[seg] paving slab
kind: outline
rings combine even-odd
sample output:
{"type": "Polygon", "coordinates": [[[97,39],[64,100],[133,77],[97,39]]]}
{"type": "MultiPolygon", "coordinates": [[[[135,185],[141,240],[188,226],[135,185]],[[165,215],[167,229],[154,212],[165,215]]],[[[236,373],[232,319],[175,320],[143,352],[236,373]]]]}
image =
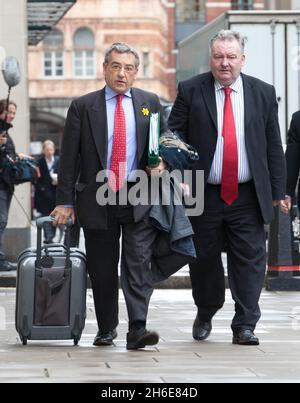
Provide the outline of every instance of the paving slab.
{"type": "Polygon", "coordinates": [[[236,346],[231,343],[232,336],[230,326],[234,306],[229,292],[226,293],[226,301],[223,309],[218,312],[213,321],[213,330],[209,339],[203,342],[194,341],[191,335],[191,330],[196,310],[192,301],[191,290],[177,289],[158,289],[154,291],[149,310],[148,328],[159,331],[161,338],[159,344],[155,347],[137,351],[126,351],[127,314],[123,295],[120,292],[120,321],[117,338],[113,347],[93,347],[92,342],[97,329],[91,290],[87,291],[87,317],[86,326],[78,346],[73,346],[72,341],[29,341],[27,346],[22,345],[14,327],[15,288],[1,288],[0,293],[0,383],[28,382],[47,383],[62,383],[66,382],[83,383],[135,383],[188,383],[219,382],[223,383],[300,382],[300,292],[271,292],[263,291],[261,299],[262,317],[255,332],[260,339],[260,346],[236,346]]]}

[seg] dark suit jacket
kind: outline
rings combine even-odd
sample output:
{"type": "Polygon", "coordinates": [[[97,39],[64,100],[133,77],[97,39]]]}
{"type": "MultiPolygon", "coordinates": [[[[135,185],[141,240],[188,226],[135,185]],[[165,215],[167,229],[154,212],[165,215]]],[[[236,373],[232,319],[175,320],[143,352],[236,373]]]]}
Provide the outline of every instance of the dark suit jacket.
{"type": "MultiPolygon", "coordinates": [[[[244,92],[245,128],[245,138],[247,153],[261,212],[265,223],[269,223],[272,219],[273,215],[272,200],[283,199],[285,192],[286,172],[284,156],[281,142],[277,111],[277,104],[274,87],[258,79],[242,74],[244,92]]],[[[217,137],[217,113],[213,75],[209,72],[194,77],[179,84],[177,98],[171,112],[168,123],[171,130],[180,132],[188,143],[196,148],[199,154],[199,160],[195,165],[195,169],[204,170],[205,182],[207,182],[216,147],[217,137]]]]}
{"type": "MultiPolygon", "coordinates": [[[[56,205],[74,205],[74,190],[76,179],[76,167],[79,155],[80,169],[78,181],[76,185],[76,205],[77,215],[81,226],[88,229],[107,229],[107,206],[100,206],[96,200],[96,193],[101,183],[96,182],[97,173],[101,170],[106,169],[107,157],[107,121],[105,95],[105,89],[98,91],[92,92],[73,101],[69,109],[65,126],[61,150],[56,205]]],[[[158,97],[154,94],[132,87],[132,96],[135,113],[137,139],[138,169],[145,169],[147,164],[149,127],[150,113],[161,112],[161,132],[166,130],[161,107],[158,97]],[[141,111],[146,107],[150,112],[148,116],[141,111]]],[[[145,206],[136,206],[134,210],[135,222],[145,215],[145,206]]]]}
{"type": "MultiPolygon", "coordinates": [[[[7,142],[6,144],[1,146],[0,149],[0,190],[4,190],[10,192],[8,193],[13,193],[14,191],[14,187],[15,186],[10,183],[9,178],[5,178],[5,175],[2,175],[1,168],[2,170],[5,159],[7,155],[14,159],[17,157],[15,147],[14,141],[8,133],[6,133],[7,137],[7,142]]],[[[9,124],[8,124],[9,128],[13,126],[9,124]]]]}
{"type": "MultiPolygon", "coordinates": [[[[286,162],[287,164],[287,185],[286,194],[294,197],[295,190],[299,175],[300,167],[300,111],[298,111],[293,114],[287,136],[286,162]]],[[[299,198],[299,188],[298,190],[298,200],[299,198]]]]}
{"type": "MultiPolygon", "coordinates": [[[[48,215],[55,207],[56,199],[56,186],[52,184],[52,179],[50,175],[45,157],[41,157],[38,161],[38,165],[40,170],[40,177],[37,182],[35,186],[35,206],[38,212],[44,215],[48,215]]],[[[58,155],[54,157],[53,174],[58,172],[59,159],[58,155]]]]}

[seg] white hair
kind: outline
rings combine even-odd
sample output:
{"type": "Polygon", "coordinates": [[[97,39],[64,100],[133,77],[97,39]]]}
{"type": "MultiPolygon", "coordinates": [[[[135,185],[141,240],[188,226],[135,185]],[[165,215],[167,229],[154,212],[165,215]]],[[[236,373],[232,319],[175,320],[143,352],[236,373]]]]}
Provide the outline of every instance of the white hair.
{"type": "Polygon", "coordinates": [[[219,31],[215,36],[214,35],[210,41],[210,50],[211,52],[214,43],[218,40],[224,41],[226,40],[231,41],[235,40],[238,42],[241,49],[242,53],[244,53],[245,43],[247,39],[247,38],[242,36],[238,31],[228,30],[224,30],[219,31]]]}

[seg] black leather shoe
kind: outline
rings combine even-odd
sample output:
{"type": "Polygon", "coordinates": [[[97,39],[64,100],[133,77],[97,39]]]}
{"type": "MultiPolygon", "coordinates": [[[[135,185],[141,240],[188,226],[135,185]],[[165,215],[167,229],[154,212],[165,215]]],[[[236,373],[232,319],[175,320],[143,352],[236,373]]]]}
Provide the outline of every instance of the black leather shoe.
{"type": "Polygon", "coordinates": [[[232,342],[233,344],[244,345],[259,345],[259,340],[254,334],[252,330],[241,330],[233,333],[233,337],[232,342]]]}
{"type": "Polygon", "coordinates": [[[111,331],[109,331],[105,333],[100,331],[100,330],[98,331],[93,343],[93,345],[98,346],[108,346],[113,345],[113,341],[117,336],[116,328],[111,331]]]}
{"type": "Polygon", "coordinates": [[[147,346],[147,345],[151,346],[157,344],[159,340],[159,336],[156,332],[152,331],[149,331],[143,328],[143,329],[136,330],[132,330],[127,333],[127,343],[126,348],[129,350],[143,348],[147,346]]]}
{"type": "Polygon", "coordinates": [[[211,321],[208,322],[200,321],[197,314],[193,326],[193,338],[198,341],[207,339],[210,334],[212,329],[212,325],[211,321]]]}
{"type": "Polygon", "coordinates": [[[3,261],[1,261],[0,266],[0,271],[2,272],[7,271],[11,271],[16,270],[16,265],[14,265],[9,262],[5,260],[3,261]]]}

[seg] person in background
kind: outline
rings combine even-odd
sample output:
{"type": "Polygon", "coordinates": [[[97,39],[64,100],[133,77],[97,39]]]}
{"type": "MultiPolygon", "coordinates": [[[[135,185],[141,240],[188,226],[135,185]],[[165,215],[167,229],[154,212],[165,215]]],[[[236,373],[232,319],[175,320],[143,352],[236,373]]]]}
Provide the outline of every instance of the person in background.
{"type": "MultiPolygon", "coordinates": [[[[42,145],[43,156],[38,160],[38,164],[40,171],[40,176],[35,186],[35,209],[43,216],[48,216],[55,207],[58,165],[59,163],[59,157],[55,155],[55,144],[50,140],[46,140],[42,145]]],[[[44,228],[44,243],[48,244],[53,242],[55,234],[56,227],[49,223],[45,223],[44,228]]]]}
{"type": "Polygon", "coordinates": [[[204,213],[200,216],[190,217],[195,233],[194,240],[198,257],[190,266],[193,297],[197,308],[197,313],[193,327],[193,336],[195,340],[204,340],[209,336],[212,329],[212,319],[218,310],[223,306],[225,298],[225,283],[221,252],[226,244],[229,286],[235,303],[235,313],[231,325],[233,334],[232,343],[242,345],[259,345],[259,340],[253,332],[260,317],[259,299],[264,282],[266,266],[266,244],[264,224],[270,223],[273,217],[273,206],[285,204],[286,169],[278,120],[278,108],[274,87],[256,78],[240,73],[245,62],[244,45],[245,40],[238,31],[222,30],[211,39],[210,46],[210,72],[201,74],[179,83],[177,97],[168,120],[169,128],[182,134],[186,141],[197,149],[200,157],[194,169],[204,171],[204,213]]]}
{"type": "Polygon", "coordinates": [[[1,99],[0,102],[0,271],[10,271],[16,269],[6,258],[3,249],[3,237],[7,224],[10,205],[14,190],[14,186],[8,183],[5,179],[2,174],[3,165],[6,157],[8,156],[15,159],[17,155],[15,149],[15,145],[8,131],[12,126],[12,122],[15,117],[17,109],[16,103],[10,100],[8,107],[6,99],[1,99]]]}
{"type": "Polygon", "coordinates": [[[288,211],[291,207],[292,202],[292,198],[295,194],[295,191],[297,183],[298,182],[298,191],[297,198],[298,210],[300,207],[300,184],[298,181],[299,178],[300,166],[300,110],[299,110],[292,114],[292,117],[287,135],[287,146],[285,156],[286,156],[287,172],[286,200],[288,205],[288,211]]]}
{"type": "MultiPolygon", "coordinates": [[[[72,225],[70,229],[70,247],[74,247],[78,248],[79,247],[80,239],[80,232],[81,228],[78,219],[75,213],[75,220],[72,225]]],[[[76,167],[77,177],[77,179],[80,171],[80,161],[78,158],[78,162],[76,167]]],[[[64,244],[66,247],[66,236],[64,239],[64,244]]],[[[76,194],[73,196],[76,197],[76,194]]]]}

